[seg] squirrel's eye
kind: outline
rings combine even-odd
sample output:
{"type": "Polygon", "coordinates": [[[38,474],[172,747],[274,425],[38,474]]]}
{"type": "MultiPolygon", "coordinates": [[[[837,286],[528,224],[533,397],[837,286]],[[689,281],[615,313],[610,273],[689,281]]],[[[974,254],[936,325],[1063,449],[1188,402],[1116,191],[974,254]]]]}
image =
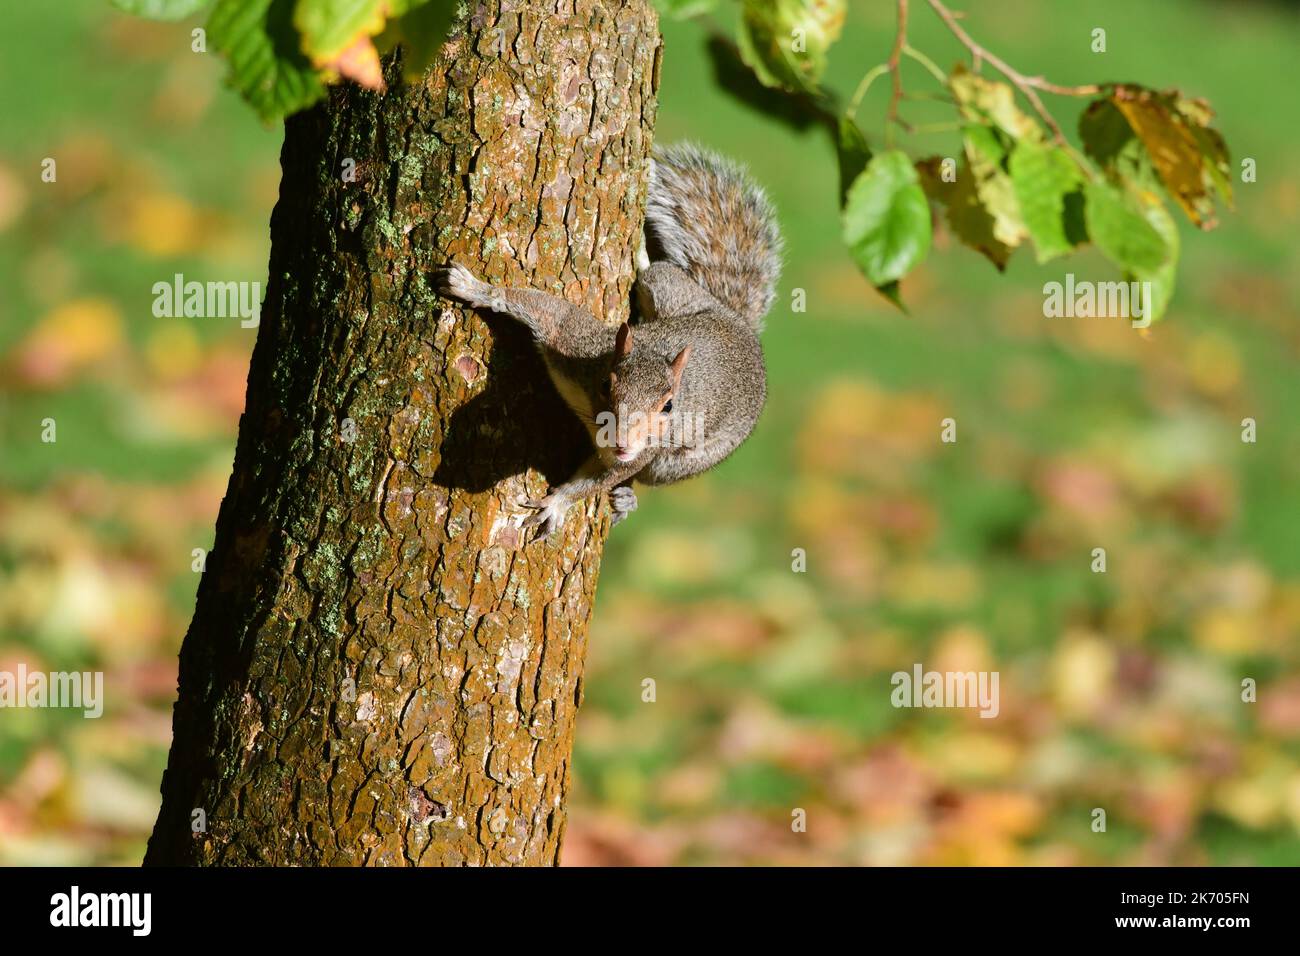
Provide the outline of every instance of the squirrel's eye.
{"type": "Polygon", "coordinates": [[[665,414],[671,413],[673,407],[673,403],[671,397],[664,405],[661,411],[665,414]]]}

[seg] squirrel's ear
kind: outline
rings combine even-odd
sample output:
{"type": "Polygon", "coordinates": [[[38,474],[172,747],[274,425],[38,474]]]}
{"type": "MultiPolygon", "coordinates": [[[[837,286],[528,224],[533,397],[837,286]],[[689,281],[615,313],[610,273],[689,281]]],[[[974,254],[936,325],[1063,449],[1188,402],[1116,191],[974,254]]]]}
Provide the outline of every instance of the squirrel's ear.
{"type": "Polygon", "coordinates": [[[615,355],[617,359],[621,359],[625,358],[630,354],[632,347],[632,331],[630,326],[626,321],[620,325],[617,333],[615,347],[615,355]]]}
{"type": "Polygon", "coordinates": [[[680,351],[670,364],[670,369],[673,379],[673,386],[675,391],[680,385],[681,377],[685,368],[691,352],[691,346],[688,345],[680,351]]]}

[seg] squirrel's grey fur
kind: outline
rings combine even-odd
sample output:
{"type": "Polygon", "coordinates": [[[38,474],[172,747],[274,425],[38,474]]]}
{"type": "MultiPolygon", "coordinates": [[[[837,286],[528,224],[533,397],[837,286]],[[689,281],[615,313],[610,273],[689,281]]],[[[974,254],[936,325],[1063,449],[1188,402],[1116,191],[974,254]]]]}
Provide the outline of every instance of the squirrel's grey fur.
{"type": "Polygon", "coordinates": [[[737,164],[687,143],[668,149],[651,166],[651,178],[646,209],[646,227],[661,249],[665,260],[677,266],[720,302],[747,320],[756,331],[761,331],[763,318],[771,306],[779,273],[782,243],[774,212],[765,194],[737,164]]]}
{"type": "Polygon", "coordinates": [[[683,145],[666,150],[652,163],[646,214],[647,244],[640,257],[636,290],[640,309],[639,322],[616,329],[603,325],[585,310],[549,293],[489,285],[455,263],[438,273],[439,289],[449,297],[514,317],[529,326],[551,378],[566,403],[587,426],[597,450],[573,478],[537,502],[525,503],[537,512],[525,523],[542,525],[545,533],[558,528],[572,503],[611,489],[616,523],[637,507],[631,481],[664,485],[703,472],[728,456],[752,431],[765,401],[765,369],[758,334],[773,299],[780,268],[781,240],[773,209],[764,194],[739,166],[698,147],[683,145]],[[618,441],[602,441],[604,412],[613,412],[622,428],[618,441]]]}

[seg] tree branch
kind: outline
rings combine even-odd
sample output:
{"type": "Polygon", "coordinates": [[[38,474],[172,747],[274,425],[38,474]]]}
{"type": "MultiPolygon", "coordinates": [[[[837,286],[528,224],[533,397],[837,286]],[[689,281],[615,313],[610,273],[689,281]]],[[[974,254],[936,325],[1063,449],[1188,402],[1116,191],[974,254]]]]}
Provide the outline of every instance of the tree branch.
{"type": "Polygon", "coordinates": [[[973,40],[957,21],[956,15],[939,0],[929,0],[930,5],[958,40],[971,52],[976,64],[983,60],[1000,72],[1017,87],[1052,131],[1056,142],[1065,146],[1066,140],[1057,122],[1047,110],[1038,94],[1038,90],[1066,96],[1088,96],[1100,92],[1101,86],[1094,84],[1075,86],[1063,86],[1046,81],[1042,76],[1025,76],[973,40]]]}
{"type": "Polygon", "coordinates": [[[906,35],[909,5],[907,0],[897,0],[898,20],[895,42],[887,64],[892,80],[892,90],[887,114],[886,139],[890,138],[892,131],[891,123],[907,126],[898,117],[898,106],[903,93],[901,78],[901,58],[906,42],[906,35]]]}

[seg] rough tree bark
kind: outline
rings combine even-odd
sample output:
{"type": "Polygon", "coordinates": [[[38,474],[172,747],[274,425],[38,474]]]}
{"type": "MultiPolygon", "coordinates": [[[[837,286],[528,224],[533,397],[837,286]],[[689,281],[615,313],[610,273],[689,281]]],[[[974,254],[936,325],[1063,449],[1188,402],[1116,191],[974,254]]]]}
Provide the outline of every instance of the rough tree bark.
{"type": "Polygon", "coordinates": [[[519,498],[537,497],[581,462],[586,436],[557,399],[523,332],[508,322],[452,308],[432,291],[430,268],[455,258],[492,279],[553,290],[614,323],[627,316],[654,120],[660,41],[650,0],[487,0],[472,7],[464,34],[451,40],[421,84],[402,86],[396,57],[386,64],[387,92],[336,87],[327,103],[287,121],[280,198],[272,217],[270,274],[230,483],[181,656],[172,748],[146,864],[470,865],[556,863],[565,826],[564,803],[589,620],[609,512],[604,501],[571,512],[565,530],[546,541],[521,534],[519,498]]]}

